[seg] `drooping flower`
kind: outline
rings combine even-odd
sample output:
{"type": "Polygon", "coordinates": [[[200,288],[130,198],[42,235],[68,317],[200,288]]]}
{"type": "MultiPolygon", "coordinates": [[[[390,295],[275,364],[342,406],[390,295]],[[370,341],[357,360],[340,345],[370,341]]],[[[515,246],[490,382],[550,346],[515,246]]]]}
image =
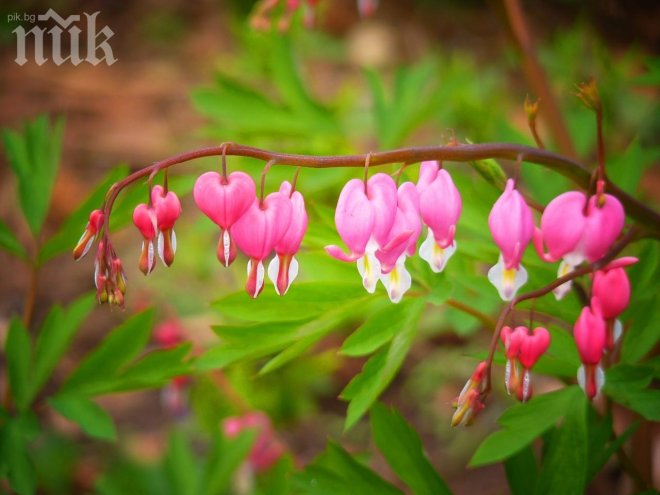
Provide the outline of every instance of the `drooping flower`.
{"type": "Polygon", "coordinates": [[[159,256],[165,265],[169,266],[173,263],[176,250],[176,236],[173,228],[176,221],[182,213],[181,204],[177,195],[172,191],[168,191],[158,184],[152,188],[151,195],[151,201],[156,217],[156,226],[158,230],[158,241],[157,243],[159,256]]]}
{"type": "Polygon", "coordinates": [[[73,256],[76,261],[85,256],[89,251],[94,241],[97,237],[104,223],[104,214],[101,210],[97,209],[91,212],[89,216],[88,222],[81,237],[73,251],[73,256]]]}
{"type": "Polygon", "coordinates": [[[485,361],[481,361],[477,366],[469,380],[467,381],[458,397],[454,403],[455,411],[452,417],[451,424],[453,427],[461,425],[468,426],[473,422],[477,414],[485,407],[482,399],[482,395],[485,384],[484,379],[487,372],[487,366],[485,361]]]}
{"type": "Polygon", "coordinates": [[[136,206],[133,213],[133,222],[142,235],[143,239],[139,261],[139,269],[146,275],[152,272],[155,266],[155,249],[154,244],[157,233],[156,221],[156,215],[154,209],[146,204],[143,203],[136,206]]]}
{"type": "Polygon", "coordinates": [[[256,199],[256,188],[253,180],[249,175],[239,171],[234,171],[224,179],[216,172],[208,172],[203,174],[197,179],[193,191],[194,200],[199,209],[221,228],[221,233],[216,252],[219,261],[225,266],[229,266],[237,256],[236,247],[229,232],[231,228],[250,207],[256,199]]]}
{"type": "Polygon", "coordinates": [[[288,196],[280,192],[275,192],[267,195],[262,204],[255,198],[251,206],[231,227],[231,234],[239,249],[249,257],[247,268],[248,276],[246,284],[246,290],[251,297],[256,298],[263,289],[265,272],[263,262],[270,254],[286,232],[291,222],[292,212],[292,202],[288,196]]]}
{"type": "Polygon", "coordinates": [[[606,349],[612,350],[616,341],[618,340],[622,333],[622,326],[621,321],[616,318],[626,309],[630,300],[630,293],[631,291],[630,282],[624,269],[624,267],[637,262],[637,258],[631,257],[624,257],[616,260],[610,263],[601,270],[599,270],[594,273],[592,285],[592,295],[599,300],[604,318],[607,326],[607,336],[606,349]]]}
{"type": "Polygon", "coordinates": [[[501,331],[500,336],[505,346],[505,353],[507,360],[505,371],[505,386],[508,394],[514,393],[520,402],[526,402],[532,396],[531,379],[531,369],[548,348],[550,341],[550,335],[546,328],[536,327],[531,334],[526,326],[519,326],[514,329],[505,325],[501,331]],[[522,374],[518,371],[518,362],[523,367],[522,374]]]}
{"type": "Polygon", "coordinates": [[[303,196],[299,191],[292,192],[292,186],[287,180],[281,184],[279,192],[289,198],[292,206],[291,220],[287,229],[274,247],[275,255],[268,267],[268,276],[274,284],[277,295],[284,295],[298,274],[298,262],[294,256],[299,249],[307,229],[308,217],[303,196]]]}
{"type": "Polygon", "coordinates": [[[126,276],[121,262],[114,250],[108,239],[103,239],[99,241],[94,266],[95,266],[94,277],[95,285],[97,289],[97,299],[99,303],[107,303],[119,306],[124,308],[124,296],[126,292],[126,276]]]}
{"type": "Polygon", "coordinates": [[[405,267],[405,261],[407,257],[413,255],[416,249],[416,244],[421,232],[421,223],[419,211],[419,201],[417,189],[412,182],[404,182],[397,190],[397,208],[394,222],[387,237],[385,246],[378,249],[375,254],[380,263],[381,269],[380,279],[387,291],[390,300],[395,303],[399,302],[407,290],[411,287],[412,279],[405,267]]]}
{"type": "MultiPolygon", "coordinates": [[[[623,207],[616,197],[604,193],[600,198],[596,195],[589,198],[582,192],[572,191],[561,194],[552,200],[545,209],[541,219],[541,227],[536,229],[534,235],[534,245],[539,255],[544,261],[553,262],[562,259],[558,272],[559,277],[564,276],[585,260],[592,262],[602,258],[621,232],[624,225],[625,216],[623,207]],[[544,253],[544,242],[549,252],[544,253]]],[[[555,296],[560,300],[570,289],[572,284],[568,282],[555,289],[555,296]]]]}
{"type": "Polygon", "coordinates": [[[428,236],[420,247],[419,254],[421,258],[428,262],[432,270],[437,273],[443,270],[447,262],[456,250],[455,234],[456,226],[462,210],[462,203],[459,191],[454,184],[448,172],[440,167],[438,161],[426,161],[421,164],[417,187],[419,194],[420,213],[424,224],[428,226],[428,236]]]}
{"type": "Polygon", "coordinates": [[[226,418],[223,424],[223,431],[226,436],[230,438],[235,438],[242,432],[246,430],[253,430],[257,433],[257,437],[248,456],[247,462],[249,462],[251,469],[259,473],[265,471],[272,467],[285,452],[285,446],[279,439],[268,416],[260,411],[253,411],[240,416],[226,418]]]}
{"type": "Polygon", "coordinates": [[[488,279],[498,290],[500,297],[507,302],[512,299],[518,290],[527,280],[527,272],[521,264],[522,257],[527,246],[532,239],[534,230],[534,224],[532,214],[522,195],[515,188],[515,182],[508,178],[505,190],[495,203],[491,210],[488,221],[491,233],[495,242],[500,249],[500,256],[497,264],[488,271],[488,279]]]}
{"type": "Polygon", "coordinates": [[[600,391],[604,383],[605,376],[600,364],[606,345],[606,326],[603,316],[600,301],[593,296],[590,306],[584,307],[574,326],[574,337],[582,364],[578,371],[578,382],[585,392],[589,399],[593,399],[600,391]]]}
{"type": "MultiPolygon", "coordinates": [[[[386,249],[388,244],[388,237],[396,216],[397,204],[397,187],[390,175],[379,173],[373,176],[365,183],[358,179],[352,179],[345,185],[340,194],[335,214],[335,222],[339,235],[349,249],[349,254],[345,254],[337,245],[326,246],[327,253],[341,261],[352,262],[357,261],[358,270],[363,279],[363,285],[368,292],[373,293],[381,272],[380,262],[375,254],[379,248],[386,249]]],[[[411,236],[409,232],[402,235],[406,240],[411,236]]],[[[397,238],[392,244],[406,241],[397,238]]]]}

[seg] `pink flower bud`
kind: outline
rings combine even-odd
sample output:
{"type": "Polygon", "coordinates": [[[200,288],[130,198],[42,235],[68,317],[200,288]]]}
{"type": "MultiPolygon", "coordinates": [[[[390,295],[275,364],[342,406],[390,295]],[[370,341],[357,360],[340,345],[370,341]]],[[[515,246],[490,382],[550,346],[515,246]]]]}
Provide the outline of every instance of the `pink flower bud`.
{"type": "Polygon", "coordinates": [[[550,342],[550,335],[547,329],[540,327],[536,327],[531,334],[525,331],[520,347],[519,360],[521,364],[526,370],[530,370],[535,364],[541,356],[545,353],[549,346],[550,342]]]}
{"type": "Polygon", "coordinates": [[[85,256],[89,251],[95,239],[99,233],[104,223],[104,214],[101,210],[97,209],[90,213],[88,222],[82,235],[73,251],[73,256],[76,261],[85,256]]]}
{"type": "Polygon", "coordinates": [[[456,226],[462,210],[462,203],[460,195],[449,174],[446,170],[440,169],[437,161],[426,161],[421,163],[419,178],[417,185],[419,196],[420,211],[423,222],[428,226],[428,237],[422,244],[419,251],[420,257],[429,263],[432,270],[437,273],[443,270],[448,260],[453,254],[456,248],[455,238],[456,226]]]}
{"type": "Polygon", "coordinates": [[[158,232],[158,252],[161,259],[165,265],[169,266],[173,263],[177,245],[176,240],[176,236],[173,227],[181,212],[181,205],[179,199],[175,193],[171,191],[166,193],[162,186],[156,185],[151,192],[151,201],[156,217],[156,225],[158,232]]]}
{"type": "Polygon", "coordinates": [[[454,427],[459,425],[463,425],[467,426],[471,424],[478,413],[485,407],[481,397],[484,386],[484,380],[487,370],[486,362],[480,362],[477,366],[471,377],[465,385],[459,396],[454,403],[455,411],[452,417],[451,424],[454,427]]]}
{"type": "Polygon", "coordinates": [[[584,307],[574,326],[574,336],[577,348],[583,365],[578,371],[578,381],[590,399],[594,398],[599,392],[604,382],[604,374],[599,365],[606,346],[606,325],[602,313],[599,300],[594,297],[591,301],[591,307],[584,307]]]}
{"type": "Polygon", "coordinates": [[[619,266],[612,268],[606,268],[598,271],[594,274],[592,286],[592,294],[599,300],[602,310],[604,319],[616,319],[626,308],[630,300],[630,295],[631,289],[629,279],[623,267],[619,266]]]}

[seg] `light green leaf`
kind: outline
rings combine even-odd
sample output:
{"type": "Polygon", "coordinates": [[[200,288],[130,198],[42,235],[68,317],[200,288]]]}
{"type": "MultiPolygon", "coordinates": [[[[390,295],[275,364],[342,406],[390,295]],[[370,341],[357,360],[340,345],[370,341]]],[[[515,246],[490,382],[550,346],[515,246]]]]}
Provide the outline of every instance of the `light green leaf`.
{"type": "Polygon", "coordinates": [[[63,385],[61,391],[66,392],[93,393],[96,388],[109,381],[119,372],[121,367],[129,362],[139,354],[147,343],[152,328],[154,314],[153,310],[147,310],[133,316],[112,331],[95,350],[86,357],[63,385]]]}
{"type": "Polygon", "coordinates": [[[47,316],[37,338],[35,349],[35,359],[34,376],[31,386],[31,396],[36,395],[51,375],[58,362],[66,351],[75,333],[95,306],[95,294],[88,294],[80,298],[65,309],[58,306],[53,306],[47,316]]]}
{"type": "Polygon", "coordinates": [[[537,495],[553,494],[574,495],[582,495],[585,489],[586,479],[588,446],[586,418],[586,409],[587,401],[585,395],[581,395],[569,403],[563,423],[553,434],[539,474],[536,491],[537,495]]]}
{"type": "Polygon", "coordinates": [[[0,249],[1,249],[21,259],[26,259],[26,252],[23,246],[14,235],[6,224],[0,220],[0,249]]]}
{"type": "Polygon", "coordinates": [[[329,442],[324,453],[307,466],[305,470],[295,476],[294,485],[299,493],[309,495],[362,495],[367,494],[390,495],[402,495],[401,491],[383,479],[371,470],[358,462],[341,447],[333,442],[329,442]]]}
{"type": "Polygon", "coordinates": [[[213,446],[203,470],[201,480],[201,488],[200,493],[208,495],[214,495],[218,493],[223,493],[229,489],[234,475],[249,454],[257,436],[257,432],[252,430],[247,430],[242,432],[234,438],[230,438],[222,437],[219,433],[215,433],[213,437],[213,446]]]}
{"type": "Polygon", "coordinates": [[[51,129],[47,116],[42,115],[31,121],[26,122],[22,133],[15,132],[8,129],[3,130],[3,138],[8,161],[17,178],[20,204],[27,223],[35,237],[40,233],[50,205],[51,194],[59,165],[62,136],[64,123],[63,119],[58,119],[51,129]]]}
{"type": "Polygon", "coordinates": [[[85,433],[92,437],[110,441],[116,440],[116,432],[114,424],[111,417],[105,410],[89,399],[83,396],[58,395],[48,400],[49,404],[64,417],[78,424],[85,433]]]}
{"type": "Polygon", "coordinates": [[[470,164],[484,180],[499,190],[504,190],[507,179],[507,175],[499,164],[493,159],[485,159],[483,160],[478,160],[470,162],[470,164]]]}
{"type": "Polygon", "coordinates": [[[583,394],[578,386],[570,386],[554,392],[534,397],[529,402],[515,405],[506,410],[497,422],[504,428],[497,431],[488,436],[481,444],[470,461],[470,466],[477,466],[494,463],[508,458],[518,452],[551,427],[564,415],[571,401],[580,400],[583,394]]]}
{"type": "Polygon", "coordinates": [[[377,403],[372,407],[370,415],[372,434],[375,442],[390,466],[399,477],[403,481],[411,488],[413,495],[439,495],[452,493],[430,463],[424,449],[420,438],[416,431],[408,424],[400,414],[377,403]]]}
{"type": "Polygon", "coordinates": [[[176,429],[171,432],[168,443],[168,448],[165,456],[163,460],[163,466],[173,493],[183,495],[196,495],[199,493],[200,471],[198,463],[182,431],[176,429]]]}
{"type": "Polygon", "coordinates": [[[127,175],[129,168],[125,165],[121,165],[114,168],[103,178],[99,184],[83,203],[72,213],[68,217],[58,230],[56,234],[49,238],[43,245],[38,255],[38,262],[42,264],[63,252],[71,250],[82,234],[87,223],[90,212],[95,209],[100,207],[106,193],[112,184],[127,175]]]}
{"type": "Polygon", "coordinates": [[[411,346],[417,331],[417,323],[424,305],[424,301],[420,299],[415,299],[408,309],[406,318],[398,333],[390,343],[388,347],[381,350],[370,358],[365,364],[360,374],[354,377],[341,394],[342,398],[350,401],[345,422],[345,430],[351,428],[371,406],[385,388],[389,385],[401,366],[411,346]]]}
{"type": "Polygon", "coordinates": [[[29,405],[30,399],[31,374],[32,368],[32,347],[28,333],[22,322],[16,316],[10,323],[5,350],[7,363],[7,370],[12,394],[17,406],[20,411],[25,411],[29,405]]]}

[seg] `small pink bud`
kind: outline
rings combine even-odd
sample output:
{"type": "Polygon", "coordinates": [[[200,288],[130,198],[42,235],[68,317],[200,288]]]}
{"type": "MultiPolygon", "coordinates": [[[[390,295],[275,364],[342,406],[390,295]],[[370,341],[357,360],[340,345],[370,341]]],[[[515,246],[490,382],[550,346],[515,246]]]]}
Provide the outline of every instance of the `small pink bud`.
{"type": "Polygon", "coordinates": [[[599,300],[604,318],[609,319],[617,318],[627,307],[630,299],[630,283],[624,268],[613,268],[615,269],[597,271],[594,275],[592,289],[592,295],[599,300]]]}
{"type": "Polygon", "coordinates": [[[141,253],[138,265],[140,270],[146,275],[150,274],[153,270],[155,266],[155,254],[154,239],[157,233],[156,222],[156,215],[153,208],[143,203],[138,205],[133,212],[133,222],[143,236],[143,240],[141,249],[141,253]]]}

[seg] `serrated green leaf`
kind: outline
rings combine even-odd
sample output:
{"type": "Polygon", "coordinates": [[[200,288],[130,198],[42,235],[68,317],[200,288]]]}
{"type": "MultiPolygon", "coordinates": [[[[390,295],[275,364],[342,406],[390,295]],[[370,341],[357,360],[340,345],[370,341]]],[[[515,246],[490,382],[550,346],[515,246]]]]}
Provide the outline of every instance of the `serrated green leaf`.
{"type": "Polygon", "coordinates": [[[494,463],[508,458],[519,451],[552,426],[563,416],[571,401],[578,400],[584,393],[576,386],[570,386],[557,391],[532,398],[529,402],[515,405],[506,410],[497,421],[503,428],[489,435],[481,444],[470,461],[470,466],[477,466],[494,463]]]}
{"type": "Polygon", "coordinates": [[[116,440],[116,430],[112,419],[106,411],[88,398],[83,396],[58,395],[48,400],[49,404],[64,417],[78,424],[85,433],[92,437],[110,441],[116,440]]]}
{"type": "Polygon", "coordinates": [[[30,229],[35,237],[40,233],[49,208],[52,191],[59,164],[64,120],[59,118],[51,128],[46,116],[42,115],[25,123],[22,133],[18,133],[5,128],[3,138],[8,161],[17,178],[20,204],[24,215],[30,229]]]}
{"type": "Polygon", "coordinates": [[[1,249],[21,259],[26,259],[26,252],[23,246],[14,235],[6,224],[0,220],[0,249],[1,249]]]}
{"type": "Polygon", "coordinates": [[[61,392],[93,393],[96,387],[110,380],[117,375],[121,367],[129,362],[139,354],[147,343],[152,328],[154,314],[153,310],[147,310],[133,316],[114,329],[110,333],[96,349],[85,358],[69,377],[62,387],[61,392]]]}
{"type": "Polygon", "coordinates": [[[418,495],[438,495],[451,493],[446,484],[431,465],[425,452],[420,438],[416,431],[408,424],[400,414],[377,403],[371,409],[370,415],[372,434],[376,445],[398,477],[410,487],[413,494],[418,495]]]}
{"type": "Polygon", "coordinates": [[[88,294],[80,298],[65,309],[58,306],[53,306],[47,316],[36,340],[35,353],[34,375],[31,387],[31,396],[35,396],[51,375],[58,362],[67,349],[75,333],[95,306],[95,294],[88,294]]]}
{"type": "Polygon", "coordinates": [[[21,321],[16,316],[11,322],[9,327],[5,350],[7,363],[7,369],[12,396],[19,410],[23,411],[27,409],[30,399],[30,391],[32,376],[32,345],[27,330],[21,321]]]}
{"type": "Polygon", "coordinates": [[[417,324],[425,302],[419,298],[412,301],[407,312],[407,317],[396,336],[391,341],[388,347],[381,350],[370,358],[365,364],[361,372],[355,376],[341,393],[342,398],[350,401],[345,422],[345,430],[350,429],[371,406],[385,388],[389,385],[401,366],[411,346],[417,331],[417,324]]]}
{"type": "Polygon", "coordinates": [[[72,249],[79,238],[82,234],[87,223],[90,212],[95,209],[100,207],[106,193],[112,184],[127,175],[129,168],[125,165],[121,165],[114,168],[103,178],[99,184],[83,203],[72,213],[68,217],[55,234],[46,241],[41,248],[38,255],[38,261],[41,265],[56,256],[72,249]]]}
{"type": "Polygon", "coordinates": [[[563,422],[553,434],[539,474],[536,491],[537,495],[553,494],[582,495],[586,484],[587,453],[586,397],[581,393],[575,400],[571,401],[566,412],[563,422]]]}
{"type": "Polygon", "coordinates": [[[371,470],[358,462],[341,447],[333,442],[329,442],[324,453],[307,466],[304,471],[294,476],[294,485],[299,493],[309,495],[333,495],[337,494],[350,495],[377,494],[382,495],[402,495],[401,491],[383,479],[371,470]]]}

